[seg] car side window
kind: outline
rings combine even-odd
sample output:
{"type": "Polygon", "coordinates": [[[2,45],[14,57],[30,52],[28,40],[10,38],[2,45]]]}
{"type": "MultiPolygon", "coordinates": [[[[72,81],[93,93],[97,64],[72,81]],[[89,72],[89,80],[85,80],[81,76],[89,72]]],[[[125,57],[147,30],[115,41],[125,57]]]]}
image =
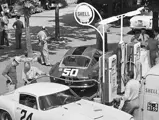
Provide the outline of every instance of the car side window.
{"type": "Polygon", "coordinates": [[[28,107],[30,107],[34,109],[38,109],[37,104],[36,98],[33,96],[25,94],[20,94],[19,103],[28,107]]]}

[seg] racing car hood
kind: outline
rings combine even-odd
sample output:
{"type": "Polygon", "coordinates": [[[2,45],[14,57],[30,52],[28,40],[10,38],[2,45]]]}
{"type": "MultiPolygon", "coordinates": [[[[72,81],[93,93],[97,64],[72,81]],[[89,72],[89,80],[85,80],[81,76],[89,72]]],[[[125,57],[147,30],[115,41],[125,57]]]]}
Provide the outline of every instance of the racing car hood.
{"type": "Polygon", "coordinates": [[[75,113],[79,115],[79,116],[81,115],[86,117],[92,120],[96,119],[97,120],[109,120],[107,119],[114,120],[129,120],[132,116],[126,113],[112,107],[111,107],[104,105],[98,103],[85,100],[81,100],[79,101],[71,104],[65,105],[65,108],[71,113],[75,113]]]}
{"type": "Polygon", "coordinates": [[[76,119],[83,120],[131,120],[129,119],[133,117],[132,116],[126,113],[112,107],[111,107],[97,103],[90,101],[85,100],[82,100],[62,106],[50,111],[50,115],[51,115],[51,111],[57,112],[58,113],[58,117],[55,117],[62,120],[68,119],[66,120],[72,120],[76,119]]]}

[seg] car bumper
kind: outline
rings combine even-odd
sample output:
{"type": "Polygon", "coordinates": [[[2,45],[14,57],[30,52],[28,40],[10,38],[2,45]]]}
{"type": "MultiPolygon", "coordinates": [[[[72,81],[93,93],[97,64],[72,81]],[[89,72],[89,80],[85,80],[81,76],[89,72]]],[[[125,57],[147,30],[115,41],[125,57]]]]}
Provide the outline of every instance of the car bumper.
{"type": "Polygon", "coordinates": [[[59,78],[54,78],[56,79],[52,78],[51,77],[51,82],[56,82],[57,83],[66,85],[72,88],[80,88],[78,89],[83,88],[90,88],[96,85],[97,83],[95,81],[91,80],[70,80],[59,78]]]}

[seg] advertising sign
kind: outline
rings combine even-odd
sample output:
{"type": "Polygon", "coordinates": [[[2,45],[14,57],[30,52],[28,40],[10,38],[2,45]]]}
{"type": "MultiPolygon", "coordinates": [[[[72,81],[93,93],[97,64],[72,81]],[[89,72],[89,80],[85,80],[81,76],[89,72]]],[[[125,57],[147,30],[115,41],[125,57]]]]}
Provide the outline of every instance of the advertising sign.
{"type": "Polygon", "coordinates": [[[152,29],[152,16],[135,16],[131,18],[130,21],[130,27],[134,29],[142,29],[140,28],[152,29]]]}
{"type": "Polygon", "coordinates": [[[88,25],[92,23],[94,19],[95,15],[94,11],[91,5],[90,5],[86,3],[81,3],[80,5],[79,3],[75,9],[74,13],[74,17],[77,22],[82,25],[88,25]]]}

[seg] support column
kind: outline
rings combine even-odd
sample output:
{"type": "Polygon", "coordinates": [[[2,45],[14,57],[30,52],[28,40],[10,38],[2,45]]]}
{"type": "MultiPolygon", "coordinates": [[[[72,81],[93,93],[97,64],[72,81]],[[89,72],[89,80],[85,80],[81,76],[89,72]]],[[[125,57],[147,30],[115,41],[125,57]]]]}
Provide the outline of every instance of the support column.
{"type": "Polygon", "coordinates": [[[60,39],[60,35],[59,22],[59,6],[60,5],[56,4],[55,15],[55,40],[59,41],[58,40],[60,39]]]}
{"type": "Polygon", "coordinates": [[[152,21],[153,25],[153,29],[158,28],[158,12],[155,12],[154,10],[153,15],[153,23],[152,21]]]}
{"type": "Polygon", "coordinates": [[[113,0],[110,0],[108,3],[108,17],[114,16],[113,15],[113,0]]]}

